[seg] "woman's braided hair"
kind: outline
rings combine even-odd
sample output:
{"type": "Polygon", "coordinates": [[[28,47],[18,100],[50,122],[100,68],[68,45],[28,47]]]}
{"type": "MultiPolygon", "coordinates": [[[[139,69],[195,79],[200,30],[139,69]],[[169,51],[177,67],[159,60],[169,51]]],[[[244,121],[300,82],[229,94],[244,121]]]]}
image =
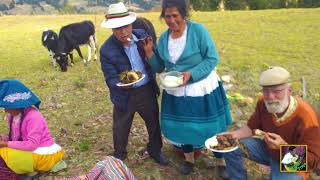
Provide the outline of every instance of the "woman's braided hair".
{"type": "MultiPolygon", "coordinates": [[[[23,141],[22,136],[22,126],[25,114],[24,109],[19,110],[21,111],[21,115],[19,127],[19,136],[18,141],[23,141]]],[[[12,141],[12,128],[13,120],[13,116],[11,116],[9,128],[9,141],[12,141]]]]}

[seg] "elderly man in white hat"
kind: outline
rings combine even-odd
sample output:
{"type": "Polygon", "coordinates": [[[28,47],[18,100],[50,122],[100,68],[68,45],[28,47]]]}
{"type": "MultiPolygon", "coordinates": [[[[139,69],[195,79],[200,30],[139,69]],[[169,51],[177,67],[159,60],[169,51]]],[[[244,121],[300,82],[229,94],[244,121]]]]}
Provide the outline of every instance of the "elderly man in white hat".
{"type": "Polygon", "coordinates": [[[101,24],[102,27],[112,29],[113,34],[105,41],[100,50],[100,55],[101,67],[104,74],[105,80],[110,92],[110,98],[113,104],[113,131],[114,157],[123,160],[127,157],[127,152],[126,147],[128,143],[128,137],[133,119],[137,111],[145,122],[149,136],[149,141],[147,147],[148,155],[161,165],[167,165],[168,161],[165,156],[161,153],[162,141],[161,132],[159,122],[159,108],[157,100],[159,93],[159,89],[155,79],[155,75],[146,61],[143,47],[144,39],[149,37],[147,33],[141,29],[132,29],[132,24],[136,19],[136,14],[128,11],[122,2],[110,5],[106,15],[106,19],[101,24]],[[129,85],[120,83],[119,74],[126,71],[137,71],[142,73],[143,78],[138,81],[129,85]]]}
{"type": "Polygon", "coordinates": [[[314,169],[319,162],[320,156],[320,130],[319,123],[315,111],[305,102],[301,98],[291,96],[290,79],[290,73],[285,69],[281,67],[271,67],[261,73],[259,83],[262,88],[263,96],[258,99],[255,111],[250,118],[247,123],[237,130],[228,132],[234,138],[238,139],[243,146],[235,151],[223,154],[226,161],[226,168],[230,178],[239,180],[247,178],[247,173],[242,163],[242,157],[245,157],[258,163],[266,165],[271,167],[270,179],[282,180],[289,179],[306,179],[308,176],[308,172],[284,173],[280,171],[280,145],[294,144],[297,145],[308,145],[307,157],[308,171],[314,169]],[[255,132],[263,132],[263,137],[259,138],[255,138],[255,132]]]}

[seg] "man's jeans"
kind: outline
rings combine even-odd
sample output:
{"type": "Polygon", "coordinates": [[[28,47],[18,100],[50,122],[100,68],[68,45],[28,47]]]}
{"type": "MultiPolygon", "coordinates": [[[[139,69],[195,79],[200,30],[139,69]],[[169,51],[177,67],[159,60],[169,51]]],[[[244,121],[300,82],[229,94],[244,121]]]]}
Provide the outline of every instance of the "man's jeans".
{"type": "MultiPolygon", "coordinates": [[[[280,167],[279,161],[274,161],[271,157],[266,150],[265,144],[263,140],[256,138],[245,138],[240,140],[241,143],[247,148],[249,155],[249,159],[258,163],[266,165],[271,167],[270,179],[275,180],[301,180],[302,178],[298,174],[294,173],[280,172],[280,167]]],[[[236,150],[228,153],[226,153],[223,155],[226,162],[226,169],[228,173],[228,174],[232,180],[243,180],[247,179],[247,172],[243,164],[243,154],[240,149],[236,150]]]]}

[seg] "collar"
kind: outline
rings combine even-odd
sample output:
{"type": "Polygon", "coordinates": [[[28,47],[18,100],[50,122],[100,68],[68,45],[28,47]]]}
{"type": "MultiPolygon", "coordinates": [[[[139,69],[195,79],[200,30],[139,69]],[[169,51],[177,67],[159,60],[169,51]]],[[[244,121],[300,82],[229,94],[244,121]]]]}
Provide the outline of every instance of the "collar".
{"type": "Polygon", "coordinates": [[[294,113],[297,108],[297,106],[298,104],[296,99],[292,96],[290,96],[290,102],[288,107],[286,111],[281,117],[277,117],[276,113],[275,115],[274,113],[273,115],[277,123],[283,122],[284,121],[294,113]]]}
{"type": "Polygon", "coordinates": [[[129,44],[129,46],[121,45],[126,49],[130,48],[130,46],[138,42],[138,38],[132,33],[132,35],[131,35],[133,42],[132,40],[129,44]]]}
{"type": "Polygon", "coordinates": [[[135,43],[133,42],[138,42],[138,38],[132,33],[132,37],[133,41],[131,41],[131,44],[135,43]]]}

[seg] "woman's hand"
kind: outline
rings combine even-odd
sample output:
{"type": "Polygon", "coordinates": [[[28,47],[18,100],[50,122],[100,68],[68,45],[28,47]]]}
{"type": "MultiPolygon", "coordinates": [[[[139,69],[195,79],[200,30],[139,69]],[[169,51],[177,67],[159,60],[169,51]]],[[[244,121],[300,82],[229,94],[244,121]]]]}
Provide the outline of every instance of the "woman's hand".
{"type": "Polygon", "coordinates": [[[188,84],[187,83],[190,79],[191,78],[191,74],[188,72],[181,72],[183,76],[183,81],[182,85],[188,84]]]}
{"type": "Polygon", "coordinates": [[[0,140],[0,148],[4,147],[8,147],[8,143],[2,140],[0,140]]]}
{"type": "Polygon", "coordinates": [[[151,36],[147,37],[143,42],[144,43],[143,46],[145,53],[146,57],[149,59],[153,56],[154,52],[153,51],[153,41],[151,36]]]}

